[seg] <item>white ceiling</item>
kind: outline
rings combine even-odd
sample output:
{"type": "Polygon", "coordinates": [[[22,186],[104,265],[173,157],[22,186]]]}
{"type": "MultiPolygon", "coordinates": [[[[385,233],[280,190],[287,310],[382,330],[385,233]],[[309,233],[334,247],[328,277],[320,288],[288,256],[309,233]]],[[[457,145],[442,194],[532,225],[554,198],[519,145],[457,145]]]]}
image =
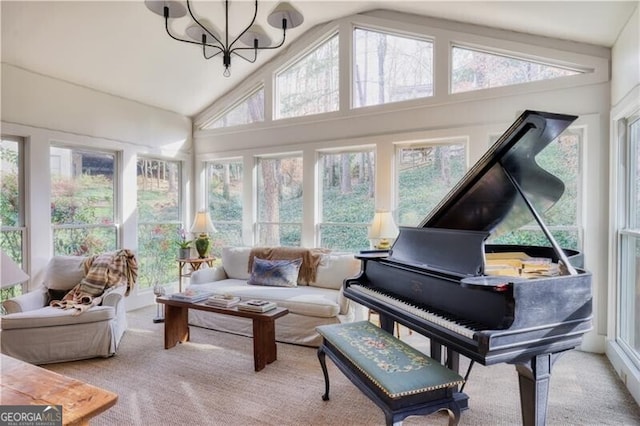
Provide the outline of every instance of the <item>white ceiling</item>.
{"type": "MultiPolygon", "coordinates": [[[[230,78],[222,77],[222,59],[204,60],[198,47],[171,40],[164,31],[163,18],[150,12],[142,1],[11,1],[1,0],[1,56],[2,62],[97,90],[189,116],[197,114],[275,55],[277,51],[262,51],[255,65],[236,58],[232,63],[230,78]]],[[[619,33],[637,6],[639,1],[568,1],[564,2],[550,1],[355,1],[289,0],[305,16],[303,25],[287,32],[287,44],[317,24],[355,13],[376,9],[387,9],[464,22],[609,47],[613,45],[619,33]]],[[[244,0],[230,0],[230,35],[237,34],[248,22],[253,13],[253,2],[244,0]]],[[[194,2],[192,8],[197,15],[208,19],[223,30],[223,0],[194,2]]],[[[259,1],[258,21],[274,40],[279,40],[280,33],[266,25],[266,17],[278,2],[259,1]]],[[[185,27],[176,23],[176,29],[185,27]]]]}

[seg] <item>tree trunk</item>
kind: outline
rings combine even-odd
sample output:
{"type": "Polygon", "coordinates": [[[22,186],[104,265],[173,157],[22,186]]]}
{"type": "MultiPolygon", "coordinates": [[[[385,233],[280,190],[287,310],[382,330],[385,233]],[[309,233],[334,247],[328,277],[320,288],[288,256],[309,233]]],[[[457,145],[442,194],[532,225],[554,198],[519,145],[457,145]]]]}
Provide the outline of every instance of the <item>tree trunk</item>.
{"type": "Polygon", "coordinates": [[[341,169],[340,188],[342,194],[347,194],[352,192],[351,178],[350,163],[350,154],[344,153],[346,154],[341,154],[341,169]]]}
{"type": "MultiPolygon", "coordinates": [[[[269,159],[261,160],[263,182],[264,212],[264,216],[261,221],[266,222],[275,223],[279,222],[279,185],[277,179],[277,169],[276,171],[277,160],[269,159]]],[[[279,233],[277,227],[269,224],[261,228],[261,243],[270,246],[280,246],[279,233]]]]}

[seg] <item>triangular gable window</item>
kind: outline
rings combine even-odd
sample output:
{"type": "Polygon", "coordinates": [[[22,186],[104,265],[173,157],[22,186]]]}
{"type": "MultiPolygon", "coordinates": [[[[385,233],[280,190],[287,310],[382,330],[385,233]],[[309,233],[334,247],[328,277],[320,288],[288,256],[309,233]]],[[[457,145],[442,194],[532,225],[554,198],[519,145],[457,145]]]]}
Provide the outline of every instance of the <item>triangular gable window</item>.
{"type": "Polygon", "coordinates": [[[339,107],[339,70],[338,35],[335,34],[299,60],[276,75],[275,119],[303,116],[336,111],[339,107]]]}
{"type": "Polygon", "coordinates": [[[494,53],[456,46],[452,46],[452,60],[451,93],[458,93],[498,87],[552,79],[560,77],[576,75],[583,73],[579,71],[494,53]]]}
{"type": "Polygon", "coordinates": [[[260,88],[235,105],[209,124],[202,127],[205,129],[210,129],[227,127],[247,124],[264,121],[264,87],[260,88]]]}

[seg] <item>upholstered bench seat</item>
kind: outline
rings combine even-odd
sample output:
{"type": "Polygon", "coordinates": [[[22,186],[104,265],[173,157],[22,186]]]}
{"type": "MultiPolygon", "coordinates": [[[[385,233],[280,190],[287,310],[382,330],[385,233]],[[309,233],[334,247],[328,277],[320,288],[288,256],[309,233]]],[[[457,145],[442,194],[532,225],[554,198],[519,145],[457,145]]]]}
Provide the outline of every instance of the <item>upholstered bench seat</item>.
{"type": "Polygon", "coordinates": [[[460,408],[454,398],[454,390],[464,382],[461,376],[366,320],[352,323],[318,326],[317,330],[324,340],[318,351],[318,355],[325,379],[325,389],[324,400],[329,400],[329,381],[325,359],[325,354],[329,356],[340,370],[364,393],[384,411],[387,425],[400,424],[405,417],[412,415],[426,415],[442,410],[449,411],[449,425],[456,425],[460,416],[460,408]]]}

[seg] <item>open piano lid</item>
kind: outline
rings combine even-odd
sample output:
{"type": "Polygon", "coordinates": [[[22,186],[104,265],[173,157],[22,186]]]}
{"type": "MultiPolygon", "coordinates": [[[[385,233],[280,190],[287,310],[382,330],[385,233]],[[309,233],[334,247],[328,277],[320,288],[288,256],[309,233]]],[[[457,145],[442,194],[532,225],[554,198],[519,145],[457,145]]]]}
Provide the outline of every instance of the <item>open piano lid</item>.
{"type": "Polygon", "coordinates": [[[490,235],[494,237],[506,234],[536,220],[547,237],[557,256],[567,268],[569,274],[577,273],[541,219],[540,214],[553,206],[564,193],[564,184],[560,179],[541,168],[535,161],[535,156],[567,128],[578,117],[567,115],[526,110],[448,194],[416,228],[401,227],[399,235],[389,253],[389,258],[406,263],[421,264],[451,270],[457,270],[465,274],[476,274],[482,272],[484,240],[490,235]],[[418,240],[429,241],[428,247],[421,246],[418,240]],[[443,233],[452,231],[450,235],[443,233]]]}
{"type": "Polygon", "coordinates": [[[494,237],[512,231],[532,221],[535,215],[531,207],[541,213],[551,208],[564,192],[564,184],[560,179],[541,168],[535,161],[535,156],[567,128],[578,117],[567,115],[526,110],[514,123],[421,223],[419,227],[441,228],[490,232],[494,237]]]}

